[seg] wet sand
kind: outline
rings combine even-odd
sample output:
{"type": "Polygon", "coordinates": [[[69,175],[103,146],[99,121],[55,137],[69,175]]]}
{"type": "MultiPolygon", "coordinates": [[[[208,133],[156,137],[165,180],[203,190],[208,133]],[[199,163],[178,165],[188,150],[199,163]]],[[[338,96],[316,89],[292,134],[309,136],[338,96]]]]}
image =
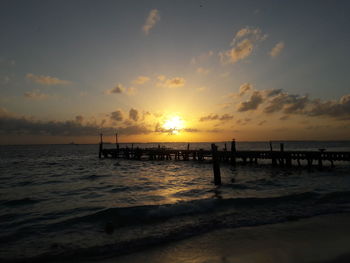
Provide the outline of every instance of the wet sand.
{"type": "Polygon", "coordinates": [[[188,263],[207,263],[211,262],[216,263],[288,263],[332,263],[337,262],[339,263],[350,262],[350,213],[342,214],[326,215],[289,222],[270,225],[232,229],[223,229],[156,247],[131,254],[97,261],[106,263],[121,262],[142,262],[165,263],[185,262],[188,263]]]}

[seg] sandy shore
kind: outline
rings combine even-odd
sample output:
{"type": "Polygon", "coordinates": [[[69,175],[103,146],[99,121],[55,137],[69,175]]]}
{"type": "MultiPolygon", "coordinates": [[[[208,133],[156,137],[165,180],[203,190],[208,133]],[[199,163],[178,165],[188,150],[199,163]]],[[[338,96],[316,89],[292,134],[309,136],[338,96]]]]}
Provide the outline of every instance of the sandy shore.
{"type": "Polygon", "coordinates": [[[97,261],[106,263],[121,262],[141,262],[164,263],[182,262],[191,263],[207,263],[211,262],[216,263],[230,263],[293,263],[344,262],[350,262],[350,214],[325,215],[291,222],[253,227],[247,227],[236,229],[229,229],[219,230],[197,236],[184,240],[170,243],[150,249],[131,254],[97,261]]]}

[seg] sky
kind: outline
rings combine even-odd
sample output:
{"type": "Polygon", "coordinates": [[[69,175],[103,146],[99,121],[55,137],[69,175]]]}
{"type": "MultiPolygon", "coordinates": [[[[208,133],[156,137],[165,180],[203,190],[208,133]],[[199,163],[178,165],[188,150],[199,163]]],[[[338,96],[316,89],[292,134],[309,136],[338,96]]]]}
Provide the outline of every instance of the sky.
{"type": "Polygon", "coordinates": [[[229,141],[233,138],[240,141],[296,140],[350,140],[350,16],[350,1],[276,1],[175,0],[145,1],[33,0],[29,1],[1,0],[0,16],[0,144],[83,143],[94,143],[99,141],[98,133],[103,133],[106,141],[113,141],[116,132],[120,142],[196,142],[229,141]]]}

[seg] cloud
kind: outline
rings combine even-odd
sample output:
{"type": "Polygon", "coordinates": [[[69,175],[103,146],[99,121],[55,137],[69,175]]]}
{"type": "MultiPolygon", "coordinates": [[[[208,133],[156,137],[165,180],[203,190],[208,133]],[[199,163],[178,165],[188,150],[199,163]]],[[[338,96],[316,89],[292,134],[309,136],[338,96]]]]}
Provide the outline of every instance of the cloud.
{"type": "Polygon", "coordinates": [[[205,86],[200,86],[202,87],[197,87],[196,90],[198,92],[202,92],[207,90],[209,89],[205,86]]]}
{"type": "Polygon", "coordinates": [[[275,112],[282,111],[287,114],[296,113],[300,113],[305,109],[309,102],[308,96],[303,96],[291,94],[289,94],[281,92],[274,96],[268,101],[268,105],[264,108],[264,112],[267,113],[271,113],[275,112]]]}
{"type": "Polygon", "coordinates": [[[39,100],[43,100],[49,97],[48,95],[40,92],[41,91],[37,89],[32,91],[26,92],[25,91],[24,96],[26,99],[39,100]]]}
{"type": "Polygon", "coordinates": [[[205,69],[205,68],[200,67],[196,69],[196,72],[199,74],[206,75],[211,71],[209,69],[205,69]]]}
{"type": "Polygon", "coordinates": [[[143,25],[142,29],[146,36],[147,35],[148,35],[150,31],[156,24],[160,19],[160,15],[158,10],[156,9],[152,9],[149,14],[146,20],[144,25],[143,25]]]}
{"type": "Polygon", "coordinates": [[[257,109],[259,105],[263,103],[263,97],[261,93],[262,92],[256,91],[255,90],[251,96],[248,101],[241,102],[238,107],[238,111],[241,112],[252,110],[253,110],[257,109]]]}
{"type": "Polygon", "coordinates": [[[211,57],[213,56],[214,52],[210,50],[210,51],[203,53],[196,57],[193,57],[191,60],[191,64],[195,65],[196,64],[201,64],[205,62],[211,57]]]}
{"type": "Polygon", "coordinates": [[[287,115],[285,115],[281,117],[280,116],[279,120],[284,120],[282,121],[287,120],[291,117],[287,115]]]}
{"type": "Polygon", "coordinates": [[[129,119],[131,119],[135,121],[137,121],[139,117],[138,115],[138,111],[135,109],[131,108],[129,112],[129,119]]]}
{"type": "Polygon", "coordinates": [[[138,76],[134,81],[133,79],[133,84],[137,85],[141,85],[147,83],[150,79],[149,77],[145,76],[138,76]]]}
{"type": "Polygon", "coordinates": [[[194,128],[187,128],[183,129],[184,132],[193,133],[201,132],[199,131],[201,130],[194,128]]]}
{"type": "Polygon", "coordinates": [[[130,87],[126,89],[126,94],[130,96],[136,95],[138,90],[136,90],[138,89],[134,87],[130,87]]]}
{"type": "Polygon", "coordinates": [[[265,90],[265,93],[267,97],[272,97],[281,93],[282,93],[282,89],[268,89],[270,90],[265,90]]]}
{"type": "Polygon", "coordinates": [[[239,91],[239,96],[242,96],[248,92],[252,90],[252,85],[248,83],[245,83],[241,85],[239,91]]]}
{"type": "Polygon", "coordinates": [[[226,51],[225,53],[221,53],[221,61],[224,63],[232,63],[232,64],[247,57],[252,53],[254,46],[253,42],[252,41],[248,39],[244,39],[244,40],[235,45],[235,47],[230,50],[226,51]]]}
{"type": "Polygon", "coordinates": [[[339,119],[350,120],[350,94],[348,94],[343,96],[338,100],[340,101],[335,101],[329,100],[330,101],[313,100],[312,104],[311,108],[307,115],[314,116],[325,116],[334,117],[339,119]]]}
{"type": "Polygon", "coordinates": [[[258,42],[265,40],[267,37],[267,35],[263,35],[259,28],[246,27],[239,30],[236,34],[231,44],[232,48],[226,51],[218,53],[223,64],[229,63],[233,64],[250,56],[258,42]]]}
{"type": "MultiPolygon", "coordinates": [[[[269,114],[273,113],[280,112],[288,116],[292,114],[297,114],[307,116],[318,116],[331,117],[340,120],[350,120],[350,94],[344,95],[338,100],[330,100],[310,99],[308,95],[290,94],[280,89],[255,90],[252,88],[246,88],[246,87],[241,90],[242,92],[248,90],[253,92],[249,100],[242,102],[238,104],[238,111],[241,112],[258,109],[261,104],[264,104],[263,113],[269,114]]],[[[238,94],[235,94],[230,97],[238,98],[238,94]]],[[[282,117],[282,121],[288,117],[282,117]]]]}
{"type": "Polygon", "coordinates": [[[200,122],[211,121],[217,120],[221,121],[225,121],[230,120],[234,118],[234,116],[229,114],[224,114],[220,116],[220,115],[217,114],[213,115],[215,114],[211,114],[200,118],[199,120],[200,122]]]}
{"type": "Polygon", "coordinates": [[[123,112],[121,110],[117,110],[113,112],[110,114],[110,119],[114,120],[115,121],[122,121],[123,119],[123,112]]]}
{"type": "Polygon", "coordinates": [[[61,121],[39,121],[27,118],[23,116],[21,117],[11,114],[4,110],[0,109],[0,134],[34,135],[61,136],[97,136],[102,131],[104,135],[114,135],[117,129],[119,135],[120,134],[129,135],[146,134],[153,132],[143,125],[132,125],[117,127],[102,127],[106,120],[102,120],[101,124],[93,123],[82,124],[82,119],[77,116],[75,120],[61,121]]]}
{"type": "Polygon", "coordinates": [[[248,124],[251,120],[250,118],[247,118],[243,119],[239,119],[235,122],[240,125],[244,125],[248,124]]]}
{"type": "Polygon", "coordinates": [[[175,88],[179,88],[184,86],[186,81],[185,80],[185,79],[181,77],[177,77],[169,79],[166,79],[166,77],[162,75],[157,77],[159,81],[157,84],[158,87],[175,88]]]}
{"type": "Polygon", "coordinates": [[[78,115],[75,117],[75,121],[79,123],[82,123],[84,119],[82,115],[78,115]]]}
{"type": "Polygon", "coordinates": [[[26,78],[31,81],[42,85],[67,85],[71,84],[71,82],[66,80],[62,80],[55,77],[40,75],[35,75],[31,73],[27,73],[29,74],[26,74],[26,78]]]}
{"type": "Polygon", "coordinates": [[[106,94],[120,94],[125,92],[125,89],[123,85],[121,84],[117,84],[115,87],[106,91],[106,94]]]}
{"type": "Polygon", "coordinates": [[[284,48],[285,46],[284,42],[278,42],[272,49],[269,53],[269,54],[271,57],[275,57],[279,55],[284,48]]]}

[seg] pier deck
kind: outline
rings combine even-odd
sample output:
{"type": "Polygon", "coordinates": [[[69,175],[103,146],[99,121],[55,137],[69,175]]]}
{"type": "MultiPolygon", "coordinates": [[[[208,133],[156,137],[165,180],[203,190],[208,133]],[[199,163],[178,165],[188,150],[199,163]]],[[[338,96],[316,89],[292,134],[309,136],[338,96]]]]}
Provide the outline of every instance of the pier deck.
{"type": "MultiPolygon", "coordinates": [[[[273,165],[289,166],[296,165],[301,166],[303,162],[308,166],[317,165],[321,167],[327,162],[330,166],[334,167],[334,162],[341,161],[350,161],[350,152],[338,152],[328,151],[321,149],[318,151],[284,151],[282,146],[280,151],[262,151],[236,151],[235,147],[229,151],[227,150],[215,151],[215,158],[221,162],[228,162],[234,165],[236,162],[247,163],[256,163],[260,160],[270,160],[273,165]]],[[[100,158],[120,158],[140,160],[182,160],[186,161],[191,160],[201,161],[213,159],[213,151],[209,150],[195,149],[180,150],[160,147],[156,148],[128,148],[130,147],[120,148],[103,149],[100,145],[100,158]]]]}

